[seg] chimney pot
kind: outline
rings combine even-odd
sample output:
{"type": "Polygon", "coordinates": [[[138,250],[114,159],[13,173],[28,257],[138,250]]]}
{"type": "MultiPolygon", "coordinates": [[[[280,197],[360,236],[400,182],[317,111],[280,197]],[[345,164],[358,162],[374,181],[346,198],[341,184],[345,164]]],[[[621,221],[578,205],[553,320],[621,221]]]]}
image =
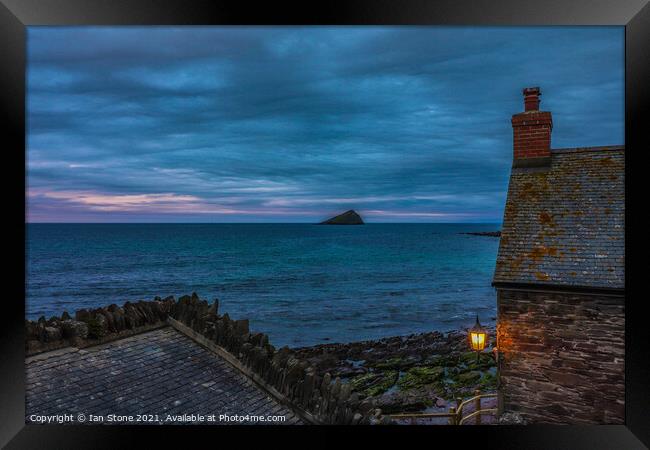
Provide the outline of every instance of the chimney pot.
{"type": "Polygon", "coordinates": [[[539,111],[539,105],[540,101],[539,97],[541,94],[539,87],[530,87],[523,90],[525,109],[525,111],[539,111]]]}

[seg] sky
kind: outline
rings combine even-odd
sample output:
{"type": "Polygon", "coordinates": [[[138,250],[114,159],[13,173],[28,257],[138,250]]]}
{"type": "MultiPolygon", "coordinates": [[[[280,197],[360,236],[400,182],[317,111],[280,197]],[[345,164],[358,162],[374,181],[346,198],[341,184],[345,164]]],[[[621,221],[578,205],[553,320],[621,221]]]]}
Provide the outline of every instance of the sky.
{"type": "Polygon", "coordinates": [[[523,111],[523,87],[539,86],[542,92],[540,109],[553,112],[552,148],[624,144],[624,27],[363,27],[28,27],[26,197],[28,222],[316,222],[353,208],[368,222],[501,222],[512,160],[511,115],[523,111]]]}

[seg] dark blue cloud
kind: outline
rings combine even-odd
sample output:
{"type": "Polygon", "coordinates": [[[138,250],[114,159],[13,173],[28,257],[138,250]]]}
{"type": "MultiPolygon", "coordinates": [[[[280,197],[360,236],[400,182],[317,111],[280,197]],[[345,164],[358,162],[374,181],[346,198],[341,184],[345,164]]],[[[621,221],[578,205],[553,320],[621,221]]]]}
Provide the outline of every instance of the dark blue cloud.
{"type": "Polygon", "coordinates": [[[109,27],[59,28],[35,27],[28,29],[28,220],[33,221],[316,221],[343,209],[356,208],[370,221],[501,221],[512,154],[510,115],[522,110],[521,88],[538,84],[542,89],[542,108],[554,114],[553,144],[554,148],[624,143],[624,30],[619,27],[470,28],[466,27],[109,27]]]}

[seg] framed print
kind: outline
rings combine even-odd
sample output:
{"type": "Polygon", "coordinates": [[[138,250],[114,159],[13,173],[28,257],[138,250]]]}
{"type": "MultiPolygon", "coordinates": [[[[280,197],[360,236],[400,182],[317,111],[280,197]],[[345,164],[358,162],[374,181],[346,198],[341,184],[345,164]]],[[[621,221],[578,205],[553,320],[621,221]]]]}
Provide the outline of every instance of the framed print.
{"type": "Polygon", "coordinates": [[[346,2],[322,4],[310,9],[282,4],[250,6],[228,2],[48,2],[3,0],[3,104],[7,126],[13,242],[25,265],[9,264],[11,289],[4,303],[1,443],[9,448],[111,448],[138,437],[172,439],[217,433],[275,434],[304,445],[317,436],[352,433],[400,444],[412,433],[501,448],[644,448],[648,443],[647,349],[640,295],[643,265],[629,263],[640,221],[630,200],[644,148],[642,112],[647,102],[648,6],[642,1],[615,4],[514,2],[346,2]]]}

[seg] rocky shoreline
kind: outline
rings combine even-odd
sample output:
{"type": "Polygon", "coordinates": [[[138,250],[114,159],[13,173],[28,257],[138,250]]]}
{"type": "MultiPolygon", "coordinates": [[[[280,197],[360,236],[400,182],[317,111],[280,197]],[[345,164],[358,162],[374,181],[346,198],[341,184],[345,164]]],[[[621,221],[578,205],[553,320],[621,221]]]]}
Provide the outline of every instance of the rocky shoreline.
{"type": "MultiPolygon", "coordinates": [[[[465,329],[444,334],[436,331],[405,336],[397,336],[358,342],[325,344],[289,349],[296,358],[307,361],[321,375],[328,373],[333,377],[340,377],[342,381],[350,383],[352,392],[358,393],[361,399],[372,399],[374,404],[386,414],[402,412],[429,412],[448,411],[449,403],[459,398],[471,397],[477,388],[486,393],[496,391],[496,365],[493,355],[487,350],[481,354],[478,361],[475,353],[468,350],[467,333],[465,329]]],[[[496,330],[488,328],[489,339],[488,350],[493,344],[496,330]]]]}

